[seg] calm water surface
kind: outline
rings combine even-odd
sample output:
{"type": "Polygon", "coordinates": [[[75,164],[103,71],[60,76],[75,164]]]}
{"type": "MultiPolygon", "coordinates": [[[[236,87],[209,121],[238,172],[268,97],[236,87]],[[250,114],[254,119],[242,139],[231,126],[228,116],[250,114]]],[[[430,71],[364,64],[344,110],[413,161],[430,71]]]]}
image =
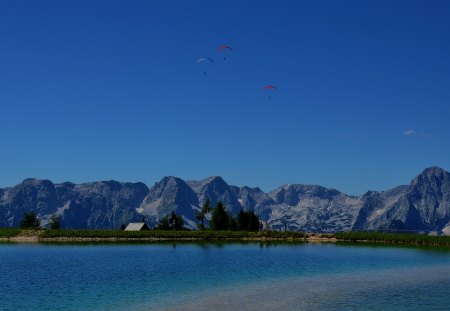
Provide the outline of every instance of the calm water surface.
{"type": "Polygon", "coordinates": [[[73,245],[37,244],[0,244],[0,310],[248,310],[444,310],[450,310],[450,251],[446,249],[432,249],[322,244],[197,244],[143,244],[73,245]]]}

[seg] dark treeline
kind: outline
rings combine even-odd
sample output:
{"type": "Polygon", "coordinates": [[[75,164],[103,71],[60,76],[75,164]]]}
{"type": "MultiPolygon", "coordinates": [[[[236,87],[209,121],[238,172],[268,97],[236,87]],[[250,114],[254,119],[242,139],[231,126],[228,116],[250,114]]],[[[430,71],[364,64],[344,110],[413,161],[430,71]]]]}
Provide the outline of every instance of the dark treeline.
{"type": "MultiPolygon", "coordinates": [[[[30,211],[28,212],[24,212],[24,214],[22,219],[20,223],[20,228],[25,229],[36,229],[40,228],[41,224],[41,223],[39,219],[34,211],[30,211]]],[[[55,215],[52,215],[48,224],[49,229],[60,229],[61,227],[61,218],[59,215],[53,214],[55,215]]]]}
{"type": "MultiPolygon", "coordinates": [[[[209,229],[221,231],[222,230],[245,231],[258,231],[260,227],[260,222],[258,216],[257,217],[253,211],[245,211],[241,210],[236,218],[229,212],[226,209],[222,201],[216,203],[216,207],[211,210],[211,218],[210,225],[209,229]]],[[[203,206],[210,206],[210,202],[208,199],[203,206]]],[[[203,221],[198,228],[205,229],[203,221]]],[[[202,212],[204,208],[198,213],[203,216],[202,212]]]]}
{"type": "Polygon", "coordinates": [[[158,223],[155,228],[155,230],[184,230],[184,221],[182,217],[172,212],[171,214],[160,219],[158,223]]]}
{"type": "MultiPolygon", "coordinates": [[[[252,211],[248,211],[240,210],[238,216],[234,217],[225,207],[224,203],[219,201],[214,208],[210,206],[212,202],[208,199],[202,206],[196,217],[199,222],[198,229],[203,230],[228,231],[226,230],[237,231],[258,231],[260,228],[260,221],[257,215],[252,211]],[[208,214],[211,214],[208,228],[206,222],[208,214]]],[[[187,230],[184,226],[184,220],[182,216],[175,213],[174,211],[158,220],[154,230],[187,230]]],[[[37,216],[33,211],[24,213],[23,219],[20,225],[22,229],[36,229],[40,227],[40,221],[37,216]]],[[[58,215],[53,215],[48,224],[48,229],[61,229],[61,217],[58,215]]],[[[120,229],[124,230],[126,226],[122,223],[120,229]]],[[[145,222],[145,218],[143,218],[142,222],[145,222]]]]}
{"type": "MultiPolygon", "coordinates": [[[[253,211],[240,211],[237,217],[234,217],[231,213],[227,211],[223,202],[219,201],[213,209],[211,206],[211,201],[208,199],[202,206],[196,217],[199,222],[198,229],[203,230],[210,229],[208,230],[223,231],[229,230],[236,231],[258,231],[260,227],[260,221],[253,211]],[[208,228],[205,224],[208,214],[211,214],[211,218],[208,228]]],[[[157,230],[186,230],[184,227],[184,222],[182,217],[173,212],[171,214],[161,218],[155,228],[157,230]]]]}

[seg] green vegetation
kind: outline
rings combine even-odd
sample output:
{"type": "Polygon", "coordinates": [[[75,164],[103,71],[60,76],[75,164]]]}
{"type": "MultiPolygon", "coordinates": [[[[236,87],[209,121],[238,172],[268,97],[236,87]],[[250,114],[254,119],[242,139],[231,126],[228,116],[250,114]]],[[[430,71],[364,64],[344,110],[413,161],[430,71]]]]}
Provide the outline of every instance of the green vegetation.
{"type": "Polygon", "coordinates": [[[30,212],[25,212],[22,220],[20,224],[20,227],[24,229],[36,229],[40,227],[40,221],[34,211],[28,211],[30,212]]]}
{"type": "Polygon", "coordinates": [[[292,241],[306,241],[310,238],[323,238],[324,242],[329,241],[333,241],[332,238],[336,238],[338,242],[352,242],[359,243],[374,242],[388,244],[417,245],[442,246],[446,247],[450,246],[450,237],[446,236],[431,236],[423,234],[402,234],[371,232],[347,232],[332,234],[308,234],[297,232],[265,231],[261,232],[253,231],[240,231],[224,230],[220,231],[212,230],[197,230],[193,231],[185,230],[159,230],[137,231],[105,230],[68,230],[64,229],[54,230],[50,229],[46,230],[24,230],[16,228],[5,228],[0,230],[0,238],[12,238],[19,235],[37,235],[40,241],[54,241],[60,239],[63,241],[94,241],[98,239],[100,241],[125,241],[140,240],[144,241],[161,240],[187,241],[194,240],[202,241],[213,240],[230,240],[292,241]]]}
{"type": "MultiPolygon", "coordinates": [[[[209,230],[218,231],[224,231],[228,230],[233,231],[258,231],[260,227],[260,221],[253,211],[243,211],[242,209],[236,219],[225,207],[224,202],[218,201],[215,208],[211,208],[211,202],[208,198],[204,203],[200,211],[196,215],[196,219],[201,222],[196,226],[201,230],[206,230],[205,221],[206,215],[212,212],[209,230]]],[[[184,222],[182,217],[172,212],[171,214],[159,219],[158,223],[155,228],[155,230],[188,230],[183,227],[184,222]]]]}
{"type": "Polygon", "coordinates": [[[155,230],[183,230],[184,228],[184,221],[182,217],[172,212],[170,215],[166,216],[159,220],[159,222],[155,228],[155,230]]]}
{"type": "Polygon", "coordinates": [[[40,236],[41,239],[50,238],[68,238],[72,239],[81,238],[97,238],[101,239],[104,238],[143,239],[206,239],[204,240],[213,239],[280,239],[303,238],[307,235],[297,232],[284,233],[284,232],[269,231],[260,233],[256,232],[238,231],[216,231],[208,230],[186,231],[159,230],[139,231],[100,230],[45,230],[40,236]]]}
{"type": "Polygon", "coordinates": [[[20,234],[21,232],[21,230],[17,228],[0,228],[0,237],[4,238],[8,238],[16,236],[20,234]]]}
{"type": "Polygon", "coordinates": [[[259,220],[258,218],[253,211],[250,211],[246,212],[242,210],[239,213],[237,218],[238,220],[239,230],[250,231],[258,231],[259,229],[259,220]]]}
{"type": "Polygon", "coordinates": [[[203,205],[200,211],[197,213],[196,218],[201,222],[198,226],[199,229],[201,230],[205,230],[205,226],[204,223],[206,215],[211,212],[211,203],[209,199],[207,199],[203,205]]]}
{"type": "Polygon", "coordinates": [[[210,224],[212,230],[222,231],[224,230],[228,230],[229,228],[230,219],[229,219],[231,215],[225,210],[224,204],[220,201],[218,201],[216,206],[212,211],[211,223],[210,224]]]}
{"type": "Polygon", "coordinates": [[[49,227],[51,229],[56,230],[61,228],[61,218],[60,216],[55,214],[56,215],[52,215],[50,220],[49,227]]]}
{"type": "MultiPolygon", "coordinates": [[[[240,231],[258,231],[260,223],[259,219],[253,211],[245,211],[241,210],[236,218],[229,212],[225,208],[223,202],[219,201],[214,209],[212,209],[212,215],[210,225],[211,230],[225,231],[223,230],[240,231]]],[[[203,223],[200,225],[203,226],[203,223]]]]}
{"type": "Polygon", "coordinates": [[[425,234],[406,234],[392,233],[370,232],[341,232],[334,235],[337,240],[350,241],[355,241],[353,242],[362,241],[380,242],[391,243],[416,244],[438,245],[450,246],[450,236],[432,236],[425,234]]]}

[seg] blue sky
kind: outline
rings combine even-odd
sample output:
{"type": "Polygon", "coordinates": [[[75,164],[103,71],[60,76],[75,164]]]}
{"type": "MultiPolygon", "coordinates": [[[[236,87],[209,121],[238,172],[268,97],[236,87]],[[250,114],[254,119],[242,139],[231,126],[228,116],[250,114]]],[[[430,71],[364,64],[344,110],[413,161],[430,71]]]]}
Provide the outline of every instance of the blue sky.
{"type": "Polygon", "coordinates": [[[82,182],[98,180],[143,181],[150,186],[164,176],[172,175],[187,179],[197,179],[220,174],[229,184],[258,186],[267,191],[285,183],[321,184],[352,194],[361,194],[367,190],[383,190],[395,185],[407,183],[425,168],[434,164],[450,170],[450,1],[209,1],[4,1],[0,2],[0,186],[13,186],[28,177],[47,178],[56,182],[67,181],[82,182]],[[224,60],[216,48],[223,43],[234,47],[224,60]],[[196,64],[199,57],[215,58],[215,64],[196,64]],[[268,84],[277,86],[270,99],[263,87],[268,84]]]}

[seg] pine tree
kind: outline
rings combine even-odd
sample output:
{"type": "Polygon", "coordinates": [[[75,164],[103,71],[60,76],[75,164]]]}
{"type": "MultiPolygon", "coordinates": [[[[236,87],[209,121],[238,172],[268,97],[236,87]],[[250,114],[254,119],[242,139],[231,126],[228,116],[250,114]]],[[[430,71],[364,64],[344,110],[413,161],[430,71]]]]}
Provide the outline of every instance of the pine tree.
{"type": "Polygon", "coordinates": [[[220,201],[218,201],[216,206],[213,210],[211,220],[211,228],[214,230],[226,230],[228,229],[229,217],[228,213],[225,209],[224,204],[220,201]]]}
{"type": "Polygon", "coordinates": [[[57,230],[61,228],[61,219],[59,215],[54,214],[54,215],[51,216],[50,223],[50,229],[57,230]]]}
{"type": "Polygon", "coordinates": [[[239,230],[246,231],[248,230],[248,214],[244,211],[241,209],[238,215],[238,218],[239,230]]]}
{"type": "Polygon", "coordinates": [[[196,216],[197,220],[201,221],[200,225],[199,223],[199,228],[200,230],[204,230],[205,228],[204,223],[206,215],[211,211],[211,203],[209,199],[207,199],[204,203],[201,209],[197,214],[196,216]]]}
{"type": "Polygon", "coordinates": [[[166,216],[160,219],[159,219],[158,223],[155,228],[157,230],[170,230],[169,222],[169,218],[170,217],[166,216]]]}
{"type": "Polygon", "coordinates": [[[182,217],[174,213],[176,212],[172,212],[169,217],[168,222],[169,220],[169,226],[171,230],[180,230],[184,229],[183,224],[184,226],[184,221],[182,217]]]}
{"type": "Polygon", "coordinates": [[[241,210],[238,215],[238,218],[239,230],[246,231],[258,231],[259,229],[259,218],[255,215],[254,211],[248,211],[248,212],[241,210]]]}
{"type": "Polygon", "coordinates": [[[40,221],[34,211],[28,211],[30,212],[25,212],[22,220],[20,224],[20,227],[26,229],[31,229],[31,228],[35,229],[40,227],[40,221]]]}
{"type": "Polygon", "coordinates": [[[157,230],[183,230],[184,228],[184,221],[182,217],[182,216],[177,215],[174,211],[171,214],[161,218],[155,228],[157,230]]]}

